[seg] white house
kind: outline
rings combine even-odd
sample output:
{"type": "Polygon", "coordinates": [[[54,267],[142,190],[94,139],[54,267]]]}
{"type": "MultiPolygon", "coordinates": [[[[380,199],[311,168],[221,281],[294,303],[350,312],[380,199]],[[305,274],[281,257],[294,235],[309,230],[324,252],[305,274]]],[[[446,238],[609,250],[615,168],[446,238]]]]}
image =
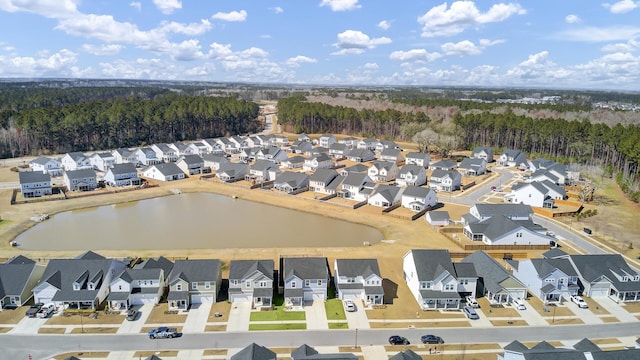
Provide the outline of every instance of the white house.
{"type": "Polygon", "coordinates": [[[369,177],[376,182],[386,182],[395,180],[399,170],[397,164],[394,162],[377,160],[372,163],[373,164],[369,167],[368,174],[369,177]]]}
{"type": "Polygon", "coordinates": [[[368,198],[368,204],[373,206],[384,207],[389,207],[400,203],[402,198],[403,188],[391,185],[378,184],[375,188],[372,194],[368,198]]]}
{"type": "Polygon", "coordinates": [[[401,204],[402,207],[407,208],[413,211],[421,211],[427,208],[431,208],[437,204],[437,196],[434,190],[429,188],[414,186],[407,186],[402,193],[401,204]]]}
{"type": "Polygon", "coordinates": [[[513,273],[513,276],[526,286],[530,292],[545,302],[549,302],[568,301],[572,295],[578,295],[580,288],[578,281],[578,275],[571,263],[568,259],[553,259],[535,258],[533,259],[526,259],[518,261],[514,260],[507,261],[507,264],[513,273]]]}
{"type": "Polygon", "coordinates": [[[25,198],[39,197],[45,195],[51,195],[52,191],[51,176],[47,173],[32,171],[23,171],[19,173],[19,180],[22,196],[25,198]]]}
{"type": "Polygon", "coordinates": [[[379,305],[383,303],[384,296],[383,279],[380,273],[378,263],[376,259],[336,259],[334,262],[334,282],[336,289],[336,297],[342,300],[362,300],[366,306],[373,305],[379,305]]]}
{"type": "Polygon", "coordinates": [[[479,146],[473,149],[470,157],[472,158],[479,159],[483,159],[489,163],[493,162],[494,160],[494,155],[493,150],[491,147],[479,146]]]}
{"type": "Polygon", "coordinates": [[[104,182],[112,186],[118,187],[125,186],[133,186],[140,185],[142,181],[138,178],[138,174],[135,166],[131,163],[124,163],[120,164],[115,164],[110,168],[107,171],[104,177],[104,182]]]}
{"type": "Polygon", "coordinates": [[[365,149],[373,151],[375,151],[377,143],[379,142],[375,139],[373,138],[366,138],[357,142],[357,146],[356,144],[357,149],[365,149]]]}
{"type": "Polygon", "coordinates": [[[461,185],[462,178],[461,174],[457,171],[449,170],[443,170],[437,169],[432,172],[429,184],[430,188],[437,191],[450,192],[460,189],[461,185]]]}
{"type": "Polygon", "coordinates": [[[62,163],[56,159],[45,157],[38,157],[31,161],[30,161],[29,165],[32,171],[46,173],[53,177],[62,175],[62,163]]]}
{"type": "Polygon", "coordinates": [[[458,171],[462,173],[467,176],[478,176],[484,174],[486,171],[487,161],[482,158],[465,158],[458,166],[458,171]]]}
{"type": "Polygon", "coordinates": [[[498,164],[502,166],[514,167],[518,167],[523,168],[527,166],[527,161],[526,156],[527,155],[517,150],[507,149],[506,148],[497,161],[498,164]]]}
{"type": "Polygon", "coordinates": [[[419,165],[411,164],[405,164],[400,169],[396,178],[395,181],[398,186],[419,186],[423,185],[427,183],[427,174],[425,168],[419,165]]]}
{"type": "Polygon", "coordinates": [[[142,176],[153,179],[161,181],[172,181],[186,178],[184,173],[173,161],[168,163],[160,163],[152,165],[142,170],[142,176]]]}
{"type": "Polygon", "coordinates": [[[103,152],[98,153],[94,153],[90,158],[91,163],[94,169],[104,172],[115,164],[115,157],[111,153],[103,152]]]}
{"type": "MultiPolygon", "coordinates": [[[[137,158],[137,163],[144,166],[148,166],[156,164],[162,162],[162,160],[158,158],[156,152],[150,147],[143,147],[136,150],[134,154],[137,158]]],[[[129,162],[131,161],[126,161],[129,162]]]]}
{"type": "Polygon", "coordinates": [[[450,222],[450,217],[448,211],[428,211],[425,216],[425,221],[429,224],[433,226],[448,226],[450,222]]]}
{"type": "Polygon", "coordinates": [[[140,161],[139,154],[138,156],[137,150],[132,151],[132,150],[125,148],[120,148],[113,150],[111,154],[113,158],[113,162],[117,164],[128,163],[132,163],[137,166],[140,161]]]}
{"type": "Polygon", "coordinates": [[[329,194],[330,192],[327,187],[335,178],[339,176],[336,170],[330,169],[319,169],[312,174],[309,178],[309,190],[312,191],[322,193],[329,194]]]}
{"type": "Polygon", "coordinates": [[[322,168],[330,168],[333,166],[333,162],[330,156],[326,153],[322,153],[309,159],[304,159],[303,171],[315,171],[322,168]]]}
{"type": "Polygon", "coordinates": [[[527,299],[527,287],[515,277],[495,259],[490,255],[481,250],[479,250],[464,258],[461,262],[473,263],[478,276],[478,295],[483,296],[489,300],[490,304],[509,304],[515,299],[527,299]]]}
{"type": "Polygon", "coordinates": [[[210,168],[205,167],[203,158],[198,155],[193,154],[191,155],[182,155],[176,162],[176,164],[181,171],[190,176],[192,175],[203,174],[211,172],[210,168]]]}
{"type": "Polygon", "coordinates": [[[61,163],[64,170],[72,170],[89,169],[93,168],[90,157],[80,152],[72,152],[64,155],[61,159],[61,163]]]}
{"type": "Polygon", "coordinates": [[[328,148],[333,144],[336,143],[336,137],[332,134],[324,134],[319,138],[318,142],[319,146],[323,147],[328,148]]]}
{"type": "Polygon", "coordinates": [[[371,161],[375,159],[375,155],[372,150],[366,149],[362,149],[358,148],[350,151],[346,154],[347,159],[354,162],[366,162],[371,161]]]}
{"type": "Polygon", "coordinates": [[[299,169],[303,168],[304,165],[306,160],[303,156],[297,155],[293,156],[291,156],[286,159],[281,161],[280,163],[280,167],[287,169],[299,169]]]}
{"type": "Polygon", "coordinates": [[[229,267],[229,301],[233,303],[251,303],[253,309],[271,308],[274,290],[274,260],[268,260],[231,260],[229,267]]]}
{"type": "Polygon", "coordinates": [[[411,152],[406,155],[405,160],[405,164],[411,164],[421,166],[425,168],[428,168],[430,163],[430,155],[425,153],[419,152],[411,152]]]}
{"type": "Polygon", "coordinates": [[[484,220],[476,222],[470,222],[465,225],[463,231],[464,235],[473,241],[481,241],[488,245],[549,245],[554,238],[546,235],[546,229],[530,220],[513,220],[506,216],[500,215],[496,215],[484,220]]]}
{"type": "Polygon", "coordinates": [[[344,179],[342,183],[342,188],[339,192],[338,195],[345,198],[352,199],[358,201],[362,201],[367,199],[367,195],[369,195],[362,191],[365,189],[365,184],[372,182],[370,178],[366,174],[356,173],[349,173],[344,179]]]}
{"type": "Polygon", "coordinates": [[[163,143],[158,144],[154,144],[150,147],[156,152],[156,157],[164,162],[175,162],[178,158],[177,150],[168,145],[163,143]]]}
{"type": "Polygon", "coordinates": [[[545,180],[541,182],[536,181],[528,183],[524,182],[512,185],[510,193],[504,196],[504,200],[507,202],[522,204],[543,208],[553,208],[555,199],[566,199],[566,191],[549,180],[545,180]]]}
{"type": "Polygon", "coordinates": [[[82,169],[80,170],[65,171],[63,175],[63,180],[65,185],[69,191],[89,191],[97,189],[97,179],[96,172],[92,169],[82,169]]]}
{"type": "Polygon", "coordinates": [[[398,164],[402,163],[406,160],[402,153],[400,149],[390,148],[386,148],[384,149],[383,149],[379,156],[379,160],[386,161],[394,162],[398,164]]]}
{"type": "Polygon", "coordinates": [[[155,305],[159,303],[164,293],[166,282],[164,271],[159,268],[152,268],[148,269],[125,269],[115,276],[110,285],[110,292],[107,298],[108,305],[110,310],[125,310],[134,305],[139,305],[150,304],[155,305]]]}

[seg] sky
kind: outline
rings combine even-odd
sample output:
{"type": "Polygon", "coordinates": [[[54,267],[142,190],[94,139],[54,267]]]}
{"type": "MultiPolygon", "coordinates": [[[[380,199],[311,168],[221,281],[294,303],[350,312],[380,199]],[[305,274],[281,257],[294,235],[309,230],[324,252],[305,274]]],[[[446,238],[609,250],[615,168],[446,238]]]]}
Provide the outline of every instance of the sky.
{"type": "Polygon", "coordinates": [[[363,0],[0,0],[0,78],[71,78],[138,79],[325,85],[334,86],[385,85],[516,87],[537,87],[579,89],[640,90],[640,0],[601,1],[597,0],[529,0],[518,2],[483,1],[363,0]]]}

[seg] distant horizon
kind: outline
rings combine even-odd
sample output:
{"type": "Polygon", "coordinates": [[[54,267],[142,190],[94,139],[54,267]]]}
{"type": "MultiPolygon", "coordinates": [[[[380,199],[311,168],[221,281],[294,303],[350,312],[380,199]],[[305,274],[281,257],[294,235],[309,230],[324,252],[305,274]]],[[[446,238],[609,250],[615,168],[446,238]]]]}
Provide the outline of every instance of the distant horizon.
{"type": "Polygon", "coordinates": [[[311,1],[273,0],[246,2],[201,2],[177,0],[138,0],[102,2],[74,0],[4,0],[0,5],[0,78],[64,78],[205,81],[228,83],[296,84],[300,86],[418,86],[441,87],[447,86],[584,89],[623,91],[640,91],[640,0],[613,0],[609,2],[561,1],[461,0],[429,2],[406,2],[401,6],[383,1],[345,0],[319,0],[311,1]]]}

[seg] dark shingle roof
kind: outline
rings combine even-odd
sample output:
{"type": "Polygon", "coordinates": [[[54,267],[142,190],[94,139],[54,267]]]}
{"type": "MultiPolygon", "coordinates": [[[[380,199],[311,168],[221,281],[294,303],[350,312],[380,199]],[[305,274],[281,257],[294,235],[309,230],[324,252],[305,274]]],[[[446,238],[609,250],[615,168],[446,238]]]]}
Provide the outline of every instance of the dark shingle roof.
{"type": "Polygon", "coordinates": [[[175,262],[169,278],[169,283],[172,283],[179,278],[188,282],[216,281],[218,272],[220,271],[220,261],[216,259],[196,259],[194,260],[178,260],[175,262]]]}
{"type": "Polygon", "coordinates": [[[137,171],[134,164],[130,163],[121,163],[119,164],[114,164],[113,167],[108,170],[110,172],[115,175],[134,173],[138,172],[137,171]]]}
{"type": "Polygon", "coordinates": [[[33,272],[36,265],[35,261],[21,255],[19,255],[9,260],[4,263],[0,264],[0,298],[7,296],[19,296],[24,290],[29,278],[33,272]]]}
{"type": "Polygon", "coordinates": [[[294,257],[288,257],[286,258],[282,258],[282,263],[283,279],[287,279],[291,276],[296,276],[301,279],[327,279],[329,275],[326,257],[304,257],[300,258],[294,257]]]}
{"type": "Polygon", "coordinates": [[[430,194],[428,193],[433,192],[433,190],[429,188],[422,187],[416,186],[407,186],[404,190],[403,195],[420,198],[425,198],[430,194]]]}
{"type": "Polygon", "coordinates": [[[232,360],[276,360],[277,358],[276,353],[272,351],[265,347],[259,345],[255,343],[252,343],[235,354],[229,358],[232,360]]]}
{"type": "Polygon", "coordinates": [[[354,277],[358,276],[362,276],[365,278],[372,274],[374,274],[381,277],[377,259],[337,259],[336,261],[338,272],[340,276],[354,277]]]}
{"type": "Polygon", "coordinates": [[[44,173],[39,171],[29,171],[25,172],[19,172],[19,180],[20,184],[23,184],[39,182],[49,182],[51,181],[51,177],[48,173],[44,173]]]}
{"type": "Polygon", "coordinates": [[[391,360],[422,360],[423,358],[412,350],[411,349],[407,349],[407,350],[398,353],[390,358],[388,359],[391,360]]]}
{"type": "Polygon", "coordinates": [[[477,276],[481,278],[485,288],[493,293],[497,293],[504,289],[501,284],[507,279],[514,281],[522,289],[527,288],[520,281],[516,279],[501,265],[492,257],[488,254],[480,250],[478,250],[460,261],[466,263],[473,263],[477,272],[477,276]]]}
{"type": "Polygon", "coordinates": [[[336,170],[325,168],[319,168],[321,169],[317,169],[312,175],[311,174],[309,180],[324,183],[325,185],[331,182],[334,178],[338,176],[338,174],[336,170]]]}
{"type": "Polygon", "coordinates": [[[455,277],[456,275],[448,250],[417,249],[411,250],[412,257],[413,255],[417,276],[420,281],[428,281],[433,280],[445,271],[447,271],[451,276],[455,277]]]}
{"type": "Polygon", "coordinates": [[[257,271],[261,273],[269,279],[273,280],[274,270],[274,260],[233,260],[230,262],[229,273],[229,279],[243,279],[249,276],[253,273],[257,271]]]}

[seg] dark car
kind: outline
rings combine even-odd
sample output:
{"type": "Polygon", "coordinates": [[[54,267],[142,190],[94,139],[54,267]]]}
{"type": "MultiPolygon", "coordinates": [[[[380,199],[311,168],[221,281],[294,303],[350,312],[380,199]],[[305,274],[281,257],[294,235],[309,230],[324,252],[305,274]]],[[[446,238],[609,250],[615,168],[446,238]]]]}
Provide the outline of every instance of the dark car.
{"type": "Polygon", "coordinates": [[[394,335],[389,338],[389,343],[392,345],[409,345],[410,343],[408,339],[404,337],[396,335],[394,335]]]}
{"type": "Polygon", "coordinates": [[[422,336],[421,337],[421,342],[424,344],[442,344],[444,343],[443,339],[439,336],[433,335],[424,335],[422,336]]]}
{"type": "Polygon", "coordinates": [[[37,314],[44,305],[43,303],[36,303],[36,304],[29,306],[31,307],[27,310],[25,315],[28,317],[33,318],[37,316],[37,314]]]}
{"type": "Polygon", "coordinates": [[[136,319],[138,315],[139,311],[133,308],[132,308],[127,311],[126,318],[127,320],[132,321],[136,319]]]}

